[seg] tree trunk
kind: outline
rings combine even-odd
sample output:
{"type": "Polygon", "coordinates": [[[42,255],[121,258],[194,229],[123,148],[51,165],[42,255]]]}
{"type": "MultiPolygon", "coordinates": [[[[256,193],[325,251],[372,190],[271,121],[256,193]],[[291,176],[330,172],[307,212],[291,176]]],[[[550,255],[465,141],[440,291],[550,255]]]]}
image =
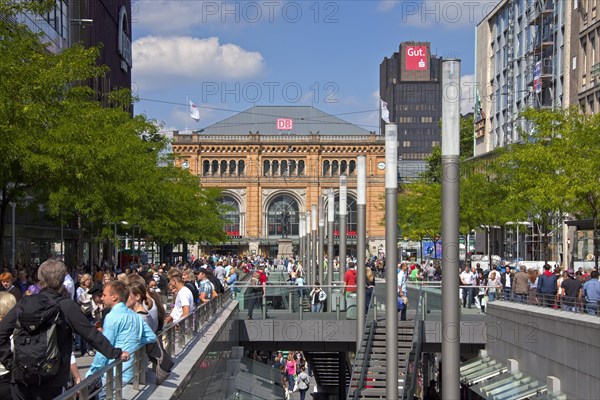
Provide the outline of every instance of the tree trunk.
{"type": "Polygon", "coordinates": [[[76,243],[75,266],[77,272],[83,258],[83,232],[82,227],[81,216],[78,211],[76,214],[76,231],[77,229],[76,243]]]}
{"type": "Polygon", "coordinates": [[[3,190],[2,195],[2,200],[0,203],[0,262],[4,265],[8,265],[8,260],[4,259],[5,255],[4,246],[5,235],[4,237],[5,232],[6,212],[8,208],[9,203],[5,199],[5,193],[3,190]]]}
{"type": "Polygon", "coordinates": [[[599,266],[599,262],[598,257],[599,253],[598,226],[597,216],[597,212],[593,212],[593,228],[592,232],[593,236],[593,242],[594,250],[593,248],[595,269],[598,270],[599,266]]]}

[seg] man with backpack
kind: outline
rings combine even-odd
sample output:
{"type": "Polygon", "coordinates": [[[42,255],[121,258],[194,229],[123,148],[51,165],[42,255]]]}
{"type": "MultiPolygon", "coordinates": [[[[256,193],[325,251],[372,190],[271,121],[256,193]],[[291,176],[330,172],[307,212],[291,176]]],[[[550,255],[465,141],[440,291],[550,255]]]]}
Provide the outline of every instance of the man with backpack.
{"type": "Polygon", "coordinates": [[[248,300],[248,310],[247,319],[252,320],[253,318],[253,310],[256,304],[260,304],[261,312],[262,313],[263,306],[263,299],[266,295],[267,276],[263,271],[265,265],[259,266],[258,271],[254,272],[252,276],[247,298],[248,300]]]}
{"type": "Polygon", "coordinates": [[[129,360],[129,353],[113,346],[88,320],[82,313],[79,305],[61,294],[67,269],[64,263],[58,260],[48,260],[39,267],[38,276],[42,291],[38,294],[24,297],[0,322],[0,361],[12,374],[12,398],[20,400],[34,400],[53,399],[62,393],[70,377],[70,358],[74,331],[80,335],[94,348],[109,359],[114,359],[119,357],[123,360],[129,360]],[[13,336],[14,350],[11,350],[11,336],[13,336]]]}

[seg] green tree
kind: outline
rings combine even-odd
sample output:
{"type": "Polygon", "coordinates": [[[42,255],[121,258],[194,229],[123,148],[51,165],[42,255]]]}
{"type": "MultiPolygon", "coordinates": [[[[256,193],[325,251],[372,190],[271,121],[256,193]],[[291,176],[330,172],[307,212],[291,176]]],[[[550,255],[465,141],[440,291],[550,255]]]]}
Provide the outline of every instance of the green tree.
{"type": "Polygon", "coordinates": [[[7,210],[11,203],[21,204],[27,199],[32,190],[46,184],[48,180],[47,171],[40,167],[36,157],[49,141],[48,131],[57,124],[56,119],[64,111],[64,100],[81,95],[75,83],[101,76],[105,68],[96,66],[97,49],[86,49],[76,46],[58,54],[52,54],[41,40],[41,34],[34,34],[25,26],[14,23],[16,13],[27,11],[40,13],[48,9],[54,2],[17,2],[2,0],[0,6],[0,65],[0,260],[4,260],[4,230],[7,210]]]}

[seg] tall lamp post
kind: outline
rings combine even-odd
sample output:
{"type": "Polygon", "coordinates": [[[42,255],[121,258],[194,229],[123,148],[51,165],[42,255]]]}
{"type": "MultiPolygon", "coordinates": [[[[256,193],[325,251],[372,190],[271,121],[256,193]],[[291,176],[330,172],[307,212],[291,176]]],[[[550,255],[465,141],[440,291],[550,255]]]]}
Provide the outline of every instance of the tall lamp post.
{"type": "Polygon", "coordinates": [[[385,125],[385,210],[386,232],[386,261],[385,276],[387,284],[386,289],[386,357],[387,361],[386,370],[386,399],[398,399],[398,319],[397,300],[398,294],[396,269],[397,265],[397,240],[398,236],[397,227],[398,223],[397,198],[398,178],[397,174],[398,158],[398,149],[397,126],[394,122],[385,125]]]}
{"type": "Polygon", "coordinates": [[[302,267],[305,268],[305,247],[304,236],[305,222],[304,224],[305,214],[302,212],[300,212],[299,219],[299,251],[298,258],[301,263],[302,263],[302,267]]]}
{"type": "Polygon", "coordinates": [[[311,228],[312,233],[311,236],[312,242],[311,249],[312,267],[311,271],[309,284],[313,284],[317,279],[317,270],[318,266],[317,259],[317,222],[318,224],[317,217],[317,205],[313,204],[311,208],[311,228]]]}
{"type": "Polygon", "coordinates": [[[366,248],[365,250],[366,240],[366,155],[359,155],[357,158],[357,247],[357,341],[357,352],[360,347],[364,328],[366,308],[366,279],[365,258],[366,248]]]}
{"type": "Polygon", "coordinates": [[[305,216],[305,236],[306,262],[306,266],[304,269],[302,274],[306,281],[310,281],[310,273],[312,269],[311,264],[311,251],[310,247],[311,241],[310,239],[311,225],[310,219],[312,214],[308,211],[306,211],[305,216]]]}
{"type": "Polygon", "coordinates": [[[339,265],[340,277],[345,273],[346,265],[346,258],[347,250],[346,252],[347,232],[346,226],[347,222],[347,178],[345,174],[339,176],[340,182],[340,192],[339,199],[340,197],[339,214],[340,218],[339,227],[339,265]]]}
{"type": "Polygon", "coordinates": [[[460,399],[460,388],[459,384],[460,374],[459,368],[460,358],[459,304],[456,300],[456,294],[459,288],[459,184],[460,174],[459,170],[460,140],[460,60],[451,59],[442,61],[442,172],[442,267],[445,272],[442,282],[442,330],[444,334],[442,340],[442,351],[444,359],[444,367],[442,373],[442,399],[460,399]]]}
{"type": "Polygon", "coordinates": [[[319,196],[318,203],[318,211],[319,215],[318,220],[318,279],[324,285],[324,249],[325,229],[324,206],[324,202],[322,196],[319,196]]]}
{"type": "Polygon", "coordinates": [[[329,189],[328,194],[328,235],[327,233],[328,241],[328,257],[327,276],[328,294],[328,298],[329,304],[328,311],[331,311],[332,309],[331,305],[333,304],[332,297],[333,272],[334,270],[334,233],[335,211],[335,197],[333,189],[329,189]]]}

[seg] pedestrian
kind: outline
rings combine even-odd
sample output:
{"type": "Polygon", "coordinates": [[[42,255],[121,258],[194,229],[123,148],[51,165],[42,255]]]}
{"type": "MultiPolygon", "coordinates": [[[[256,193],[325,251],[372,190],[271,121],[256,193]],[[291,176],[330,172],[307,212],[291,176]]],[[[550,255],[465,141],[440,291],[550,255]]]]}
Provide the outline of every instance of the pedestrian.
{"type": "Polygon", "coordinates": [[[509,301],[513,300],[512,299],[512,295],[513,275],[511,269],[509,265],[506,265],[505,270],[505,272],[501,274],[501,281],[503,290],[504,300],[509,301]]]}
{"type": "Polygon", "coordinates": [[[580,302],[582,293],[582,286],[581,281],[575,278],[575,272],[571,269],[567,271],[567,279],[564,279],[561,285],[561,295],[563,310],[577,312],[577,306],[580,302]]]}
{"type": "Polygon", "coordinates": [[[407,307],[403,300],[403,299],[407,298],[407,289],[406,285],[407,275],[407,265],[404,261],[400,266],[400,270],[398,273],[397,277],[398,295],[403,304],[400,311],[402,317],[399,319],[403,321],[407,319],[406,315],[406,311],[407,307]]]}
{"type": "Polygon", "coordinates": [[[21,291],[18,287],[14,286],[14,280],[13,275],[9,272],[5,272],[0,275],[0,280],[4,291],[11,293],[16,299],[18,301],[21,299],[22,295],[21,291]]]}
{"type": "MultiPolygon", "coordinates": [[[[103,301],[105,305],[111,309],[105,319],[103,327],[103,334],[109,341],[112,345],[121,347],[131,354],[141,346],[155,342],[157,338],[153,331],[140,315],[128,308],[126,304],[130,296],[130,292],[126,284],[120,281],[114,281],[103,287],[103,301]]],[[[96,354],[85,377],[89,377],[109,364],[110,360],[102,354],[96,354]]],[[[133,379],[133,364],[136,360],[133,356],[123,364],[122,375],[122,384],[130,383],[133,379]]],[[[113,391],[112,387],[106,388],[106,377],[102,376],[102,389],[99,395],[100,400],[105,398],[107,390],[113,391]]]]}
{"type": "Polygon", "coordinates": [[[286,365],[286,369],[288,381],[288,387],[289,391],[293,391],[295,382],[296,368],[296,363],[294,359],[293,353],[291,350],[288,354],[286,365]]]}
{"type": "Polygon", "coordinates": [[[529,276],[526,271],[526,266],[521,266],[520,270],[515,275],[513,281],[513,295],[516,302],[524,304],[527,303],[527,297],[529,290],[529,276]]]}
{"type": "Polygon", "coordinates": [[[259,267],[259,270],[253,273],[251,278],[250,287],[248,291],[248,310],[247,319],[252,320],[253,318],[253,309],[258,303],[261,309],[261,314],[263,311],[263,300],[266,296],[266,289],[267,277],[259,267]]]}
{"type": "Polygon", "coordinates": [[[473,293],[473,285],[475,278],[471,271],[471,268],[467,265],[464,270],[460,275],[460,279],[462,287],[462,298],[463,302],[462,307],[464,308],[466,307],[471,308],[473,293]]]}
{"type": "Polygon", "coordinates": [[[316,281],[315,286],[310,293],[309,296],[311,300],[311,312],[321,312],[323,308],[325,300],[327,299],[327,295],[324,290],[322,290],[320,286],[320,282],[316,281]]]}
{"type": "Polygon", "coordinates": [[[538,277],[537,284],[537,292],[538,301],[541,303],[542,307],[552,307],[554,304],[554,300],[556,296],[557,290],[557,279],[555,274],[550,271],[551,267],[549,264],[544,264],[544,272],[538,277]]]}
{"type": "Polygon", "coordinates": [[[59,260],[48,260],[38,267],[38,277],[42,290],[39,294],[26,297],[3,318],[0,327],[0,362],[6,366],[12,366],[12,400],[37,400],[52,399],[60,395],[70,379],[70,364],[73,330],[80,335],[99,352],[96,356],[101,354],[108,359],[120,358],[125,361],[129,359],[129,353],[111,344],[109,340],[90,324],[75,302],[61,294],[67,271],[65,264],[59,260]],[[17,326],[17,318],[23,327],[33,322],[34,326],[47,326],[47,329],[40,329],[37,334],[31,331],[31,335],[49,338],[40,341],[42,348],[29,344],[23,345],[28,335],[22,330],[14,330],[17,326]],[[35,364],[45,364],[58,366],[46,371],[43,378],[39,373],[32,377],[23,372],[33,368],[33,364],[26,369],[21,368],[25,359],[32,359],[35,364]],[[56,346],[57,354],[48,350],[56,346]],[[11,336],[13,336],[14,350],[11,349],[11,336]],[[49,334],[51,330],[55,330],[55,334],[49,334]]]}
{"type": "MultiPolygon", "coordinates": [[[[11,394],[11,375],[9,370],[5,368],[3,364],[0,363],[0,399],[10,399],[12,395],[11,394]]],[[[16,298],[11,293],[7,292],[0,292],[0,322],[4,317],[16,304],[16,298]]]]}
{"type": "Polygon", "coordinates": [[[356,293],[357,286],[356,285],[356,273],[355,266],[353,262],[348,262],[348,269],[345,273],[344,278],[344,285],[345,283],[344,292],[347,298],[350,293],[356,293]]]}
{"type": "Polygon", "coordinates": [[[302,272],[298,272],[296,280],[296,285],[299,287],[298,292],[301,302],[304,295],[304,278],[302,272]]]}
{"type": "Polygon", "coordinates": [[[297,388],[300,394],[300,400],[305,400],[306,393],[309,389],[310,379],[308,375],[305,371],[305,366],[301,366],[301,371],[297,376],[296,382],[297,388]]]}
{"type": "Polygon", "coordinates": [[[366,308],[365,313],[368,314],[369,307],[371,300],[375,287],[375,277],[373,273],[371,268],[367,267],[365,271],[366,275],[366,296],[365,301],[366,299],[365,306],[366,308]]]}
{"type": "Polygon", "coordinates": [[[165,318],[165,325],[176,322],[190,314],[195,309],[195,305],[193,295],[189,288],[186,287],[181,274],[173,274],[170,280],[169,285],[172,292],[175,297],[175,303],[170,315],[165,318]]]}
{"type": "Polygon", "coordinates": [[[586,303],[586,309],[589,315],[597,315],[600,298],[600,281],[598,280],[599,274],[597,270],[593,270],[590,274],[590,279],[583,284],[583,293],[586,303]]]}

